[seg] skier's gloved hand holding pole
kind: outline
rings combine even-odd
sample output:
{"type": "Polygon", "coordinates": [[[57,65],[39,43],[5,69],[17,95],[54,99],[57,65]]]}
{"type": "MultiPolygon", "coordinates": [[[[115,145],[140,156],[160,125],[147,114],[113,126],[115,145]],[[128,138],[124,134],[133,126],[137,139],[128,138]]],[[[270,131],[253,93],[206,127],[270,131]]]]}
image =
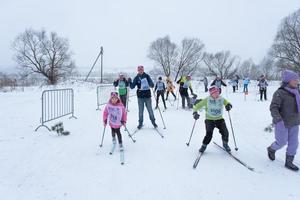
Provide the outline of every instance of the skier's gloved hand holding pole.
{"type": "Polygon", "coordinates": [[[232,106],[229,102],[225,107],[226,111],[230,111],[232,108],[232,106]]]}
{"type": "Polygon", "coordinates": [[[198,113],[199,112],[193,112],[193,118],[196,120],[198,120],[200,116],[198,113]]]}

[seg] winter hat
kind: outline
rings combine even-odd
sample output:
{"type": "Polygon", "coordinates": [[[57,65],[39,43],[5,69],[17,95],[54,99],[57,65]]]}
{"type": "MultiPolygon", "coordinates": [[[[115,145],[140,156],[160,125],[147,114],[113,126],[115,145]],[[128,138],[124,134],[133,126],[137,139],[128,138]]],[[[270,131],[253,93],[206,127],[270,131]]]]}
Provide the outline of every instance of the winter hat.
{"type": "Polygon", "coordinates": [[[162,80],[162,77],[159,77],[158,80],[162,80]]]}
{"type": "Polygon", "coordinates": [[[118,98],[119,98],[118,93],[119,92],[111,92],[111,97],[109,98],[115,98],[113,97],[118,98]]]}
{"type": "Polygon", "coordinates": [[[144,66],[140,65],[139,65],[137,69],[138,71],[143,70],[144,70],[144,66]]]}
{"type": "Polygon", "coordinates": [[[284,83],[288,83],[293,80],[299,80],[299,78],[298,74],[297,74],[294,72],[290,70],[285,70],[284,72],[283,70],[282,76],[282,80],[284,83]]]}
{"type": "Polygon", "coordinates": [[[218,87],[214,86],[213,86],[209,88],[209,92],[211,96],[213,94],[216,93],[220,93],[220,91],[218,87]]]}

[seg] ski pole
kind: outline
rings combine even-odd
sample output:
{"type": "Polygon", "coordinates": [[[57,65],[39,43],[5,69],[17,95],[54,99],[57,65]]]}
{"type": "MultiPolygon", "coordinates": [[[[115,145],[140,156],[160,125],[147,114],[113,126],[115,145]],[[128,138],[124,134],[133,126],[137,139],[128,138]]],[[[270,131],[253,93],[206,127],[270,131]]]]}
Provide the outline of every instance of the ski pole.
{"type": "Polygon", "coordinates": [[[195,120],[193,126],[189,139],[189,141],[185,144],[188,146],[189,146],[192,136],[194,132],[194,130],[196,123],[197,120],[195,120]]]}
{"type": "MultiPolygon", "coordinates": [[[[166,129],[165,123],[162,115],[160,107],[158,106],[159,113],[163,123],[164,129],[166,129]]],[[[152,89],[153,94],[155,99],[156,99],[156,96],[154,90],[152,89]]]]}
{"type": "Polygon", "coordinates": [[[134,140],[132,136],[128,130],[125,124],[124,123],[125,130],[128,134],[128,135],[131,139],[133,142],[134,143],[137,141],[135,140],[134,140]]]}
{"type": "Polygon", "coordinates": [[[179,90],[176,90],[177,104],[177,111],[179,108],[179,98],[180,96],[178,91],[180,90],[178,89],[179,90]]]}
{"type": "Polygon", "coordinates": [[[102,143],[98,146],[102,147],[103,146],[103,142],[106,128],[106,126],[104,126],[102,137],[101,142],[102,143]]]}
{"type": "Polygon", "coordinates": [[[232,133],[234,141],[235,146],[235,150],[238,151],[238,147],[237,146],[234,132],[231,118],[230,113],[228,110],[228,114],[230,122],[232,133]]]}

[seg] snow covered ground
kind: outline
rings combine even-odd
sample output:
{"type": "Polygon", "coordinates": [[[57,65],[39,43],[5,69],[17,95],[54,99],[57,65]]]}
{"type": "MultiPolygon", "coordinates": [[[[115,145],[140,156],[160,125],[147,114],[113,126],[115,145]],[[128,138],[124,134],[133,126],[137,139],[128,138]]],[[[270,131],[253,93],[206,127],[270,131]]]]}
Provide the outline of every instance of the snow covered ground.
{"type": "MultiPolygon", "coordinates": [[[[231,88],[224,89],[223,96],[227,98],[233,103],[232,118],[239,151],[232,153],[255,168],[255,172],[249,171],[211,143],[196,170],[191,169],[205,133],[204,124],[204,112],[197,122],[195,132],[190,147],[185,146],[194,122],[191,111],[173,108],[168,102],[168,109],[163,114],[166,123],[167,129],[163,130],[159,112],[155,111],[158,125],[165,136],[163,140],[152,127],[146,112],[145,115],[145,127],[134,136],[137,142],[133,143],[123,130],[123,134],[125,149],[125,166],[120,165],[118,151],[113,155],[109,155],[111,143],[110,131],[107,130],[104,141],[104,145],[100,150],[99,145],[103,128],[101,111],[96,111],[96,96],[95,87],[91,85],[79,85],[74,87],[75,95],[75,115],[78,119],[63,118],[65,129],[72,133],[68,136],[60,136],[43,128],[33,132],[40,120],[40,96],[43,89],[35,88],[29,88],[22,92],[0,93],[0,189],[1,199],[8,200],[24,199],[33,200],[39,199],[44,200],[63,199],[78,200],[87,199],[160,200],[164,199],[181,200],[185,199],[194,200],[203,199],[207,200],[270,199],[293,199],[298,200],[300,196],[300,174],[284,169],[284,150],[279,151],[277,155],[278,159],[274,162],[269,161],[266,154],[266,148],[273,140],[273,133],[264,132],[264,128],[271,123],[269,108],[270,100],[263,102],[258,102],[256,98],[255,86],[251,87],[246,102],[240,90],[236,94],[231,93],[231,88]]],[[[132,97],[129,106],[130,111],[128,115],[128,130],[133,131],[137,124],[137,109],[136,98],[132,97]]],[[[205,96],[202,85],[197,85],[196,92],[200,98],[205,96]]],[[[268,92],[269,100],[279,83],[273,83],[268,92]]],[[[219,133],[215,131],[213,141],[221,143],[219,133]]],[[[229,131],[230,126],[226,112],[225,117],[229,131]]],[[[230,146],[234,147],[232,138],[230,133],[230,146]]],[[[296,158],[296,163],[300,164],[299,153],[296,158]]],[[[47,124],[53,125],[58,120],[47,124]]]]}

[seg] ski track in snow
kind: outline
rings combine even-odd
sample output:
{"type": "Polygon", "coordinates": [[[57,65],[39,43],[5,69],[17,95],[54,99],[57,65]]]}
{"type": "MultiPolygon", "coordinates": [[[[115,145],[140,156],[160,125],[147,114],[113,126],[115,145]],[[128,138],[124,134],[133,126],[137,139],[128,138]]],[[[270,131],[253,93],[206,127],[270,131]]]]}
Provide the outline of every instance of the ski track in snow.
{"type": "MultiPolygon", "coordinates": [[[[2,199],[9,200],[19,199],[28,200],[68,199],[73,200],[89,199],[158,200],[167,199],[178,200],[187,199],[192,200],[207,199],[211,200],[224,199],[236,200],[271,199],[300,199],[300,182],[299,173],[292,172],[284,168],[285,149],[278,151],[276,155],[278,159],[272,163],[267,157],[266,148],[274,139],[273,133],[264,132],[264,128],[270,124],[271,120],[269,108],[272,93],[277,89],[279,83],[273,83],[268,92],[268,102],[257,102],[255,86],[251,86],[246,102],[240,88],[236,94],[232,94],[231,87],[223,90],[223,96],[233,103],[231,114],[236,138],[239,150],[234,152],[234,145],[227,113],[224,110],[224,115],[230,135],[230,145],[234,155],[254,168],[256,172],[250,171],[229,157],[226,153],[210,144],[195,170],[192,167],[205,134],[204,119],[204,112],[200,113],[200,118],[196,124],[195,131],[189,147],[186,146],[193,124],[192,112],[181,109],[177,110],[177,102],[172,106],[167,102],[167,109],[163,114],[167,129],[164,129],[158,110],[154,110],[159,130],[166,137],[162,138],[153,128],[148,118],[148,114],[145,109],[144,118],[145,124],[143,128],[134,135],[136,143],[132,142],[127,133],[121,127],[124,143],[125,165],[120,165],[119,149],[116,147],[114,154],[109,156],[111,146],[111,137],[110,128],[106,130],[103,148],[99,147],[103,129],[102,120],[102,111],[96,111],[96,100],[95,87],[88,85],[74,86],[75,98],[75,115],[78,119],[63,118],[46,124],[50,126],[59,121],[63,121],[65,129],[71,132],[69,136],[59,136],[55,133],[42,128],[34,132],[40,118],[40,96],[43,89],[35,88],[29,88],[22,92],[0,93],[1,124],[0,129],[0,192],[2,199]]],[[[132,134],[138,123],[136,97],[132,97],[129,107],[127,128],[132,134]]],[[[195,85],[196,93],[200,99],[205,97],[202,85],[195,85]]],[[[220,134],[215,129],[213,141],[221,144],[220,134]]],[[[300,163],[298,154],[295,163],[300,163]]]]}

